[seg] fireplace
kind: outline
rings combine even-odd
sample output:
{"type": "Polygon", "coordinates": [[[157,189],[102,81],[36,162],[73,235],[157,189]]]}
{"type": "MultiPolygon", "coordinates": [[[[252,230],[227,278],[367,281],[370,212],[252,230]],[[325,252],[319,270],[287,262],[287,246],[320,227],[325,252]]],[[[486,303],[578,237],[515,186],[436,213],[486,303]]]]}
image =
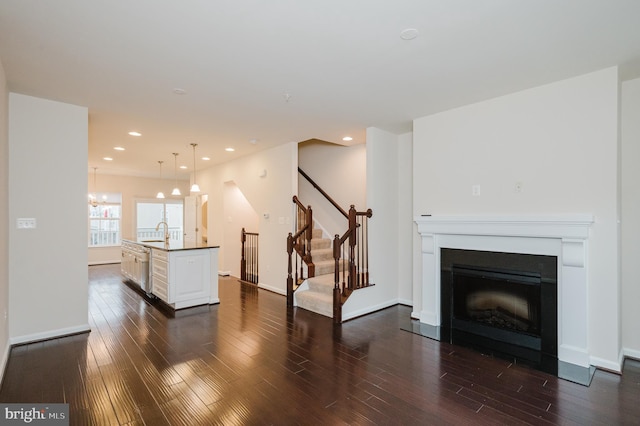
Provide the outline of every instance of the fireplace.
{"type": "MultiPolygon", "coordinates": [[[[592,374],[591,359],[588,342],[589,328],[587,271],[589,258],[588,249],[591,228],[595,218],[590,214],[569,215],[432,215],[417,216],[415,220],[421,239],[421,281],[414,286],[412,319],[417,320],[421,334],[441,340],[447,340],[447,324],[450,331],[450,311],[443,312],[450,304],[442,302],[450,296],[442,284],[445,274],[450,277],[453,264],[471,269],[491,268],[511,272],[540,273],[540,332],[541,364],[550,355],[556,354],[559,378],[569,369],[592,374]],[[450,249],[471,251],[481,253],[496,253],[550,257],[556,260],[540,270],[534,265],[520,264],[530,262],[519,257],[493,263],[482,261],[469,260],[469,256],[452,262],[450,266],[442,268],[441,255],[450,249]],[[556,312],[556,327],[547,323],[553,319],[547,313],[552,311],[556,312]],[[547,300],[549,295],[556,295],[555,300],[547,300]],[[552,332],[555,328],[555,341],[552,332]],[[556,309],[551,308],[555,302],[556,309]]],[[[503,343],[492,343],[494,349],[503,343]]],[[[515,348],[524,351],[521,344],[515,348]]]]}
{"type": "Polygon", "coordinates": [[[483,352],[511,359],[557,375],[557,257],[549,256],[442,248],[441,253],[441,303],[442,327],[441,338],[452,343],[473,347],[483,352]]]}

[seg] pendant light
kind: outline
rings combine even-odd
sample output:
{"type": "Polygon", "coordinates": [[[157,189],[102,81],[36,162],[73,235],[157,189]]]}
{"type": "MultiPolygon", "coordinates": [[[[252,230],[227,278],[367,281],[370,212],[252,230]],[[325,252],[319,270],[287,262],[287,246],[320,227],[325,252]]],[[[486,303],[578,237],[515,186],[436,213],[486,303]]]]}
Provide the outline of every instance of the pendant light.
{"type": "Polygon", "coordinates": [[[96,173],[97,167],[93,167],[94,171],[93,194],[89,193],[89,202],[92,207],[97,207],[98,204],[97,199],[97,195],[96,188],[97,190],[96,179],[96,173]]]}
{"type": "Polygon", "coordinates": [[[195,149],[197,145],[196,143],[190,143],[193,148],[194,171],[194,182],[192,186],[191,187],[190,192],[200,192],[200,188],[196,182],[196,164],[195,149]]]}
{"type": "Polygon", "coordinates": [[[178,153],[172,153],[174,156],[174,170],[175,182],[175,186],[173,190],[172,191],[171,195],[177,196],[181,196],[181,192],[177,184],[177,159],[178,153]]]}
{"type": "MultiPolygon", "coordinates": [[[[164,199],[165,197],[162,191],[159,191],[156,196],[156,198],[160,199],[164,199]]],[[[163,161],[158,161],[158,162],[160,166],[160,179],[162,179],[162,165],[163,161]]]]}

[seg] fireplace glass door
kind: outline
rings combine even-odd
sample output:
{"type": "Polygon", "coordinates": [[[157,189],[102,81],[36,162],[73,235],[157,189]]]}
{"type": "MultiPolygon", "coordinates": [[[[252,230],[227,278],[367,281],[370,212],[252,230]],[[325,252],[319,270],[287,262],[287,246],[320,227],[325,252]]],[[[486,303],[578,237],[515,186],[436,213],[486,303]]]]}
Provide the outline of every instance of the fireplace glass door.
{"type": "Polygon", "coordinates": [[[540,337],[541,321],[541,281],[540,274],[494,270],[472,267],[454,266],[452,270],[453,282],[453,289],[452,305],[453,321],[459,326],[463,323],[473,323],[498,329],[540,337]]]}

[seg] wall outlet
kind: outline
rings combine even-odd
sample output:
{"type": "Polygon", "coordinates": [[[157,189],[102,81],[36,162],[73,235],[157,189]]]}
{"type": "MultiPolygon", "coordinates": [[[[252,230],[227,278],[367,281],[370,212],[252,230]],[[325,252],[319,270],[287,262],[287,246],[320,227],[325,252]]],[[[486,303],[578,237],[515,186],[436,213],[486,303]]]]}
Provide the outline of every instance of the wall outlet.
{"type": "Polygon", "coordinates": [[[17,228],[20,229],[35,229],[36,227],[36,219],[34,218],[18,218],[17,221],[17,228]]]}
{"type": "Polygon", "coordinates": [[[517,193],[518,193],[522,192],[523,184],[522,182],[516,182],[514,187],[514,191],[517,193]]]}
{"type": "Polygon", "coordinates": [[[477,185],[472,185],[472,195],[475,196],[480,196],[480,185],[476,184],[477,185]]]}

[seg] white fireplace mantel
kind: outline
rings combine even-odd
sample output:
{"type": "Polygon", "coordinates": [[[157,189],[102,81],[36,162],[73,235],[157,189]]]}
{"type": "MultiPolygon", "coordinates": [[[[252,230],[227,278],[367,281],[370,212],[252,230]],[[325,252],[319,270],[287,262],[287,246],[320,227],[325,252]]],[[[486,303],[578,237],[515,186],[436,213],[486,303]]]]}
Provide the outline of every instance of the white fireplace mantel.
{"type": "Polygon", "coordinates": [[[440,248],[447,248],[556,256],[558,260],[558,360],[584,367],[589,367],[588,338],[587,272],[589,232],[595,218],[589,214],[571,215],[537,215],[533,216],[515,215],[443,215],[414,217],[422,242],[422,294],[414,294],[414,311],[411,315],[423,323],[438,327],[441,323],[440,276],[440,248]]]}

